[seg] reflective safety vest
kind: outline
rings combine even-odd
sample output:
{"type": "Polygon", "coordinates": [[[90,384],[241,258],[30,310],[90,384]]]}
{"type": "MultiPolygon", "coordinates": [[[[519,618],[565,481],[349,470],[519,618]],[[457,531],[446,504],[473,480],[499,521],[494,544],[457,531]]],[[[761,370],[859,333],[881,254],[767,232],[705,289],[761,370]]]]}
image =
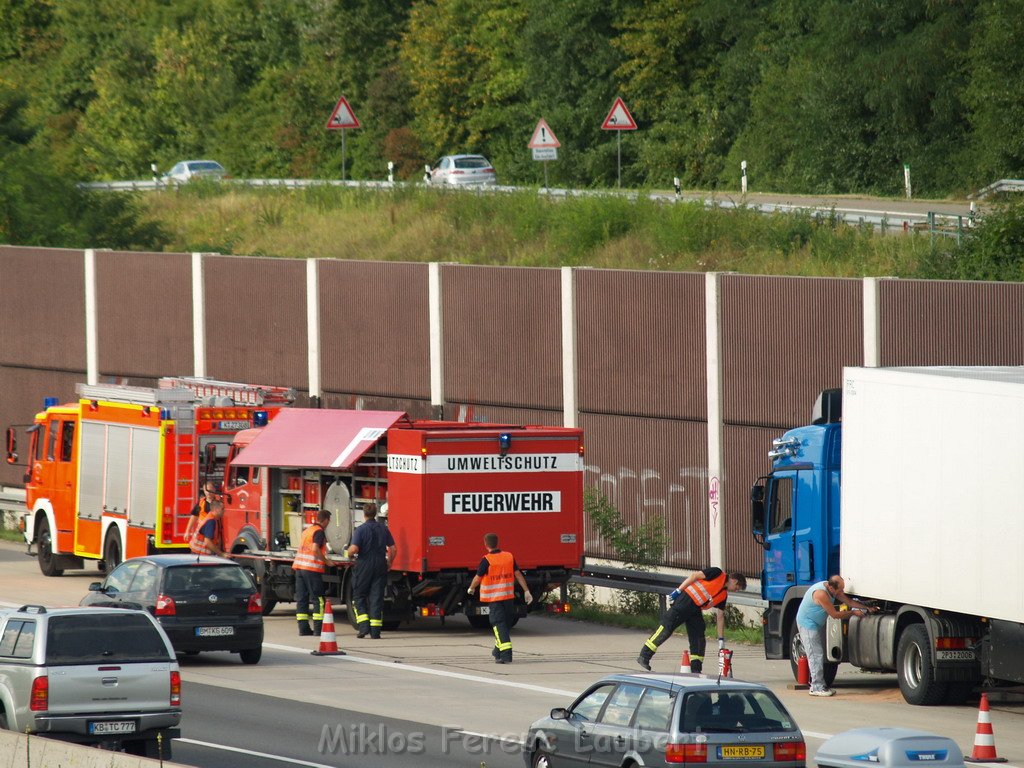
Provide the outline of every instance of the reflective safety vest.
{"type": "Polygon", "coordinates": [[[699,580],[687,587],[685,591],[697,606],[703,610],[720,605],[727,599],[728,593],[725,587],[727,575],[723,570],[719,577],[709,580],[699,580]]]}
{"type": "Polygon", "coordinates": [[[323,527],[318,523],[314,523],[303,531],[299,548],[292,565],[293,570],[303,570],[321,573],[325,572],[325,560],[320,547],[314,543],[313,537],[317,531],[322,531],[323,527]]]}
{"type": "MultiPolygon", "coordinates": [[[[199,518],[198,524],[189,543],[190,549],[193,553],[201,555],[211,555],[216,552],[208,546],[206,542],[206,538],[202,533],[202,529],[205,524],[210,518],[209,512],[201,512],[199,518]]],[[[217,529],[215,533],[215,539],[220,531],[220,524],[217,520],[217,529]]]]}
{"type": "Polygon", "coordinates": [[[493,602],[514,599],[514,558],[510,552],[499,552],[497,553],[488,553],[485,557],[489,564],[487,573],[481,578],[479,594],[481,602],[493,602]]]}

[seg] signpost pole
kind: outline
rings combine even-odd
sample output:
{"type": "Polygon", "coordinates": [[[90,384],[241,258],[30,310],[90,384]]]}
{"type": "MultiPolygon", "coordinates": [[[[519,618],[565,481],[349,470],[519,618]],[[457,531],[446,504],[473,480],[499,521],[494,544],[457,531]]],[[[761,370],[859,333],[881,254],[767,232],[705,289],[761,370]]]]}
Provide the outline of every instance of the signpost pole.
{"type": "Polygon", "coordinates": [[[548,189],[549,185],[548,184],[548,160],[543,161],[544,175],[544,189],[548,189]]]}
{"type": "Polygon", "coordinates": [[[342,181],[345,181],[346,177],[346,132],[344,128],[341,129],[342,145],[342,181]]]}
{"type": "Polygon", "coordinates": [[[617,188],[621,188],[621,131],[616,131],[617,141],[617,188]]]}

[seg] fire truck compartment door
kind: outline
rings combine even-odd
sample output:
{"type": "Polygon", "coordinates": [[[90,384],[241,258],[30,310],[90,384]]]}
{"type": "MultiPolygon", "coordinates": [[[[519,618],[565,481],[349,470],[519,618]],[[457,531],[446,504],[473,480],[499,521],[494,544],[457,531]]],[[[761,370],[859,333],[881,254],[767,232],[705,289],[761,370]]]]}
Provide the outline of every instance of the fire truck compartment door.
{"type": "Polygon", "coordinates": [[[405,412],[319,409],[298,409],[281,411],[235,459],[233,463],[242,465],[315,469],[348,470],[384,435],[389,428],[406,416],[405,412]]]}

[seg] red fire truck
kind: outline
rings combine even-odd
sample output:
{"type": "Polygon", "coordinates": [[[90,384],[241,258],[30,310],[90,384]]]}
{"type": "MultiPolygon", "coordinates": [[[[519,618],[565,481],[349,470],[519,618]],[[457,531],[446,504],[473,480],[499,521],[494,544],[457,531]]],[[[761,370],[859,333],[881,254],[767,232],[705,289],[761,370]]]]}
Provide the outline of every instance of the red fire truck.
{"type": "Polygon", "coordinates": [[[238,432],[269,421],[295,398],[294,390],[191,378],[164,378],[154,388],[119,385],[78,385],[79,402],[60,405],[50,398],[29,429],[30,441],[27,462],[18,462],[16,430],[7,431],[7,462],[26,464],[26,508],[22,526],[29,546],[35,544],[42,573],[59,577],[65,569],[82,568],[85,560],[99,560],[110,568],[125,558],[161,551],[175,551],[185,547],[184,530],[202,482],[208,479],[220,481],[230,442],[238,432]]]}
{"type": "MultiPolygon", "coordinates": [[[[325,582],[334,601],[350,604],[352,564],[342,554],[362,519],[361,505],[375,501],[398,547],[386,593],[385,628],[415,616],[446,616],[465,612],[474,625],[487,626],[487,607],[468,597],[465,591],[485,551],[482,540],[486,532],[498,533],[501,547],[513,553],[535,597],[563,587],[581,566],[583,551],[583,435],[577,428],[412,420],[403,412],[294,409],[280,413],[269,425],[236,434],[226,465],[224,533],[227,546],[250,565],[261,586],[264,611],[294,599],[294,578],[291,566],[303,527],[311,523],[320,507],[332,510],[332,522],[327,531],[331,551],[325,582]]],[[[517,596],[521,614],[526,612],[521,596],[517,596]]]]}

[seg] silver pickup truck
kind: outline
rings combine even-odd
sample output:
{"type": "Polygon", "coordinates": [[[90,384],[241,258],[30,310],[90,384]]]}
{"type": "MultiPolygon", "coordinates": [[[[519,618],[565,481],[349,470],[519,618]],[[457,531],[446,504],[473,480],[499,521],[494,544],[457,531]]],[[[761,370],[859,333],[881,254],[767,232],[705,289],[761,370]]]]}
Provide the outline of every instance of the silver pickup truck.
{"type": "Polygon", "coordinates": [[[150,757],[171,758],[171,739],[180,735],[181,703],[181,678],[174,651],[154,618],[144,611],[100,608],[49,608],[27,605],[17,609],[0,609],[0,727],[150,757]]]}

